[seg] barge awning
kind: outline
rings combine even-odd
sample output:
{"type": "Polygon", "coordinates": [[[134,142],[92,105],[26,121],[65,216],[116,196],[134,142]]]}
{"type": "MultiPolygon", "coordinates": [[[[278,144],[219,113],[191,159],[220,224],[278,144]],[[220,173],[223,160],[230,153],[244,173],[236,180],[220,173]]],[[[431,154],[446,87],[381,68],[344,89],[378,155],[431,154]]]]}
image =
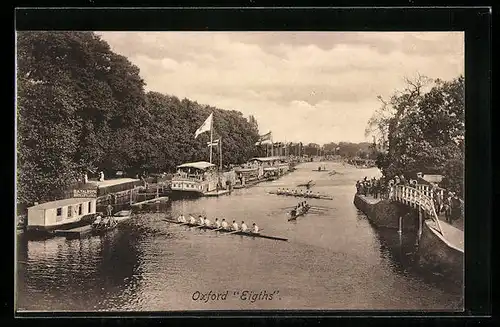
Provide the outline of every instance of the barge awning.
{"type": "Polygon", "coordinates": [[[134,182],[140,182],[140,180],[139,179],[125,178],[120,178],[118,179],[113,179],[101,181],[88,181],[88,184],[91,184],[96,186],[100,188],[103,188],[122,184],[134,182]]]}
{"type": "Polygon", "coordinates": [[[194,168],[202,170],[204,170],[211,167],[214,167],[215,165],[208,162],[202,161],[198,161],[200,162],[185,163],[181,165],[177,166],[177,168],[194,168]]]}

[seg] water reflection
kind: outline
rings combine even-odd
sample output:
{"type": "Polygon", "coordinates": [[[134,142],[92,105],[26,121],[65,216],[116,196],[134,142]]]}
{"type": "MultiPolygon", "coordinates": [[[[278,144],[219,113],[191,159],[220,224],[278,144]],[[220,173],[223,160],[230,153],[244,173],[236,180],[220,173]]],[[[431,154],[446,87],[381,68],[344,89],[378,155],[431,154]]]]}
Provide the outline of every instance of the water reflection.
{"type": "Polygon", "coordinates": [[[18,307],[29,310],[138,310],[287,309],[452,309],[460,304],[460,295],[442,289],[419,275],[414,258],[414,237],[410,234],[399,235],[394,231],[377,230],[352,204],[355,180],[379,174],[376,170],[358,170],[329,163],[338,173],[333,176],[312,171],[318,163],[304,165],[295,172],[276,181],[236,191],[230,196],[175,201],[170,204],[156,204],[134,209],[134,216],[106,235],[68,241],[62,238],[28,242],[20,236],[18,240],[18,307]],[[165,217],[175,217],[180,213],[197,215],[206,214],[210,219],[243,220],[249,224],[256,222],[267,234],[286,237],[289,241],[283,242],[232,235],[220,235],[215,232],[166,223],[165,217]],[[308,203],[325,209],[299,218],[293,224],[287,221],[286,211],[301,199],[271,195],[266,192],[280,187],[294,188],[297,184],[312,179],[325,179],[324,183],[314,187],[314,191],[331,194],[335,200],[327,201],[309,199],[308,203]],[[224,302],[200,303],[191,299],[192,292],[205,290],[222,291],[247,289],[258,292],[262,290],[279,291],[280,300],[250,302],[232,298],[224,302]]]}

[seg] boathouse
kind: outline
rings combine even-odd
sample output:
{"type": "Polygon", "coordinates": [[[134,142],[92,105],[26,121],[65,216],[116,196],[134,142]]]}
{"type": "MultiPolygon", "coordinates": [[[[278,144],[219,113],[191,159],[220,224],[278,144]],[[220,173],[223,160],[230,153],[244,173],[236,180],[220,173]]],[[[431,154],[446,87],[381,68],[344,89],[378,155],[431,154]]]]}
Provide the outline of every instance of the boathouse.
{"type": "Polygon", "coordinates": [[[36,205],[28,208],[27,230],[52,231],[50,230],[65,228],[70,228],[76,225],[81,221],[83,217],[97,213],[96,212],[96,198],[70,198],[66,199],[48,202],[36,205]]]}

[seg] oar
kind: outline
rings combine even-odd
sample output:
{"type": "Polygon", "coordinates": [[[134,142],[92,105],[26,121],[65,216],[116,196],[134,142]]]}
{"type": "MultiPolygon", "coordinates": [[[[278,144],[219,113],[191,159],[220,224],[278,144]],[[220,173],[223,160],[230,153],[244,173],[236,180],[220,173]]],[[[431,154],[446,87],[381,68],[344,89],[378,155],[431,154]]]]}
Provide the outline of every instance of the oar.
{"type": "Polygon", "coordinates": [[[222,234],[223,235],[221,236],[226,235],[234,234],[241,231],[238,230],[236,231],[234,231],[222,234]]]}

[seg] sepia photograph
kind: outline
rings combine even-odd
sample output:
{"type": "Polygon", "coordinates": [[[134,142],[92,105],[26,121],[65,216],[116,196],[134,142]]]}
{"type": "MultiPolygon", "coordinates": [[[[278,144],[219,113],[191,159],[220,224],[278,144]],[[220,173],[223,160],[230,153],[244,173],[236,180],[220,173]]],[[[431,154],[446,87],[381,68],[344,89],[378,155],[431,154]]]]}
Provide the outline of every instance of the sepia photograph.
{"type": "Polygon", "coordinates": [[[16,31],[16,140],[15,312],[181,312],[228,310],[376,310],[422,312],[462,312],[464,308],[464,277],[465,47],[464,32],[256,31],[22,31],[16,31]]]}

